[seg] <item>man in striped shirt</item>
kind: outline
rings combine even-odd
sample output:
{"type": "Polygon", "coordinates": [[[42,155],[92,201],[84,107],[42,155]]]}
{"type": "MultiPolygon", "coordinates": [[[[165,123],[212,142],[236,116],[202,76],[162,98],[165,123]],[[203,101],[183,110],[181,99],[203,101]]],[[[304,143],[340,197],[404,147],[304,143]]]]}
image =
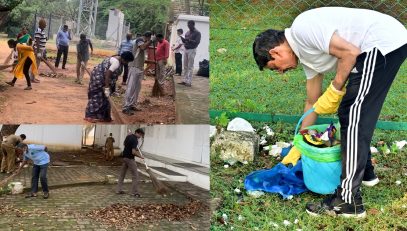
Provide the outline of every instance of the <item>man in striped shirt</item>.
{"type": "MultiPolygon", "coordinates": [[[[40,63],[45,54],[45,48],[47,40],[47,38],[45,34],[45,29],[47,24],[45,20],[46,19],[41,18],[39,21],[39,25],[35,32],[34,39],[34,46],[33,44],[35,55],[36,53],[36,58],[37,68],[39,68],[40,63]]],[[[39,83],[40,82],[31,72],[30,74],[31,82],[35,83],[39,83]]]]}

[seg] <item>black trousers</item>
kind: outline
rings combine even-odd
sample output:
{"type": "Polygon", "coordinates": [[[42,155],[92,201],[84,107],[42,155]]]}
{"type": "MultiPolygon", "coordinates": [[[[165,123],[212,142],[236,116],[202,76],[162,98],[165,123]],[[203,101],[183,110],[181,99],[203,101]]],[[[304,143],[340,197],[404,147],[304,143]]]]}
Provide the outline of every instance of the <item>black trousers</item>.
{"type": "Polygon", "coordinates": [[[128,64],[123,64],[123,70],[124,68],[123,73],[123,79],[122,83],[126,83],[128,78],[128,64]]]}
{"type": "MultiPolygon", "coordinates": [[[[27,82],[27,86],[31,86],[30,74],[29,74],[32,63],[33,63],[31,59],[30,58],[26,58],[23,68],[23,72],[27,82]]],[[[14,77],[12,81],[14,84],[17,80],[17,78],[14,77]]]]}
{"type": "Polygon", "coordinates": [[[377,48],[359,55],[356,62],[355,67],[349,76],[346,93],[341,103],[338,111],[341,128],[342,171],[341,178],[341,191],[342,199],[347,203],[352,203],[354,196],[359,189],[364,175],[366,165],[371,166],[370,159],[370,145],[374,130],[377,121],[385,99],[392,83],[401,65],[407,56],[407,44],[384,56],[383,56],[377,48]]]}
{"type": "Polygon", "coordinates": [[[65,67],[67,60],[68,53],[69,47],[70,46],[67,46],[59,45],[59,48],[57,52],[57,55],[55,63],[55,67],[58,67],[59,65],[60,60],[61,58],[62,53],[63,55],[62,68],[66,68],[65,67]]]}
{"type": "Polygon", "coordinates": [[[174,73],[179,74],[181,75],[182,73],[182,54],[180,53],[175,53],[175,58],[176,68],[176,72],[174,73]]]}

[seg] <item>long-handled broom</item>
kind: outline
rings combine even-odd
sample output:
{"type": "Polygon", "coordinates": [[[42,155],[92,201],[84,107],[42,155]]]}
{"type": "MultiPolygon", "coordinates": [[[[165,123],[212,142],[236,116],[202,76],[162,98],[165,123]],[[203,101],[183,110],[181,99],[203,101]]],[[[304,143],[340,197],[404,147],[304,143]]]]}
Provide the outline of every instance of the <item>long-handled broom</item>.
{"type": "MultiPolygon", "coordinates": [[[[146,171],[149,175],[155,189],[157,193],[161,195],[166,194],[167,194],[168,190],[168,188],[162,182],[157,179],[151,169],[149,168],[144,159],[143,158],[144,165],[145,163],[146,171]]],[[[137,148],[141,156],[144,158],[144,156],[138,146],[137,148]]]]}

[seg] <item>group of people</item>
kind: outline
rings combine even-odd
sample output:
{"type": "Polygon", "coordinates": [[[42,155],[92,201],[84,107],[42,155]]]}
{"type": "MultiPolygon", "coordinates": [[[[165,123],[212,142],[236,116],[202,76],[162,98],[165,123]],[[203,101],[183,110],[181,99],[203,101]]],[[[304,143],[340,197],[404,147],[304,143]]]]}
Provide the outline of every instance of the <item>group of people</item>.
{"type": "MultiPolygon", "coordinates": [[[[38,83],[41,81],[37,78],[38,74],[38,69],[42,61],[45,61],[46,55],[46,44],[48,39],[45,33],[45,29],[47,25],[45,19],[40,19],[37,28],[34,33],[34,41],[28,32],[27,28],[23,27],[16,40],[12,39],[8,40],[8,47],[13,50],[13,56],[14,60],[13,65],[13,71],[14,77],[12,81],[6,82],[9,86],[14,86],[17,80],[25,77],[28,86],[23,90],[31,90],[32,86],[31,83],[38,83]]],[[[79,43],[77,45],[77,78],[75,82],[81,84],[86,66],[90,56],[89,53],[89,48],[91,49],[91,53],[93,53],[93,47],[91,41],[87,39],[85,34],[81,34],[79,43]]],[[[55,67],[58,68],[62,56],[63,56],[62,65],[62,69],[64,69],[67,62],[69,47],[69,42],[72,38],[67,25],[64,25],[57,35],[56,41],[57,51],[57,56],[55,62],[55,67]]]]}
{"type": "Polygon", "coordinates": [[[50,157],[47,151],[47,149],[45,145],[26,144],[22,142],[27,138],[25,134],[18,135],[11,135],[7,136],[5,140],[1,144],[0,152],[1,160],[1,173],[6,174],[11,174],[17,170],[16,163],[20,162],[18,168],[21,168],[26,165],[29,160],[33,162],[31,189],[30,193],[25,198],[37,197],[38,187],[38,183],[40,180],[43,193],[43,198],[46,199],[49,197],[49,192],[47,178],[47,172],[48,166],[50,162],[50,157]]]}

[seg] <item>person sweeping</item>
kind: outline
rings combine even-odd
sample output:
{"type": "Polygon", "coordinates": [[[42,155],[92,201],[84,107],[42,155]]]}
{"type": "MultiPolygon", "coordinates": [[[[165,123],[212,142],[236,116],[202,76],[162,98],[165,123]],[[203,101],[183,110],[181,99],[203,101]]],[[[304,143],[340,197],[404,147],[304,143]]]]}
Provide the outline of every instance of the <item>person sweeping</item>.
{"type": "Polygon", "coordinates": [[[144,136],[144,130],[140,128],[135,130],[135,134],[131,133],[125,138],[124,144],[123,157],[123,162],[120,173],[119,180],[118,178],[117,194],[124,194],[123,187],[123,182],[128,168],[132,175],[132,180],[131,195],[136,196],[134,197],[140,198],[141,196],[138,190],[138,175],[137,166],[136,162],[134,158],[136,156],[144,160],[144,157],[138,153],[138,139],[144,136]]]}
{"type": "MultiPolygon", "coordinates": [[[[319,203],[307,203],[306,212],[315,216],[328,213],[346,217],[364,218],[366,214],[360,189],[362,182],[368,186],[373,186],[379,182],[371,162],[370,145],[375,127],[384,101],[397,72],[407,56],[407,30],[401,23],[392,17],[372,10],[337,7],[324,7],[306,11],[297,16],[291,27],[282,31],[270,29],[258,34],[253,44],[253,52],[254,58],[260,70],[268,69],[277,71],[281,73],[297,67],[298,62],[301,62],[307,79],[306,84],[307,97],[304,111],[315,110],[303,120],[302,128],[312,125],[315,121],[318,115],[338,113],[341,129],[342,172],[339,185],[334,193],[319,203]],[[328,72],[336,72],[335,76],[326,91],[322,95],[322,87],[323,75],[328,72]]],[[[295,160],[299,158],[299,151],[294,147],[288,156],[295,160]]]]}
{"type": "Polygon", "coordinates": [[[30,159],[33,163],[32,176],[31,188],[31,192],[25,198],[37,197],[38,187],[38,182],[40,179],[43,193],[43,198],[48,200],[49,196],[49,191],[48,187],[47,174],[48,166],[50,162],[50,157],[47,151],[46,146],[33,144],[28,145],[23,143],[19,145],[23,152],[23,163],[19,166],[23,167],[30,159]]]}
{"type": "MultiPolygon", "coordinates": [[[[36,75],[38,72],[37,67],[37,63],[33,60],[35,60],[34,48],[29,45],[20,44],[16,41],[12,39],[8,40],[8,46],[13,49],[15,49],[18,53],[18,60],[17,64],[13,70],[14,76],[13,80],[9,82],[5,82],[10,86],[14,86],[17,80],[22,78],[25,77],[27,83],[27,87],[23,89],[26,90],[31,90],[30,70],[31,68],[32,73],[36,75]]],[[[29,44],[31,43],[30,41],[29,44]]]]}

